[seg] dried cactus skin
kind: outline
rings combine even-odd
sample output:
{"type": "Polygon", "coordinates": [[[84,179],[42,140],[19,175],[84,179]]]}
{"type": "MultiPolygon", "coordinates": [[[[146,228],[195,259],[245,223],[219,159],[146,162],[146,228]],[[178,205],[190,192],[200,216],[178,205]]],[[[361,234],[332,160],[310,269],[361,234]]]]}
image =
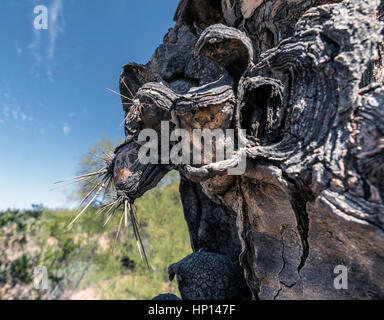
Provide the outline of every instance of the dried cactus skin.
{"type": "Polygon", "coordinates": [[[183,299],[227,299],[229,292],[236,292],[236,299],[384,299],[384,89],[382,82],[383,4],[377,0],[352,0],[338,1],[316,0],[263,1],[249,0],[181,0],[175,16],[176,27],[171,28],[147,65],[130,64],[124,67],[120,89],[123,96],[133,95],[133,104],[124,104],[126,143],[115,151],[115,182],[129,168],[129,173],[116,188],[134,199],[156,186],[163,176],[172,169],[178,169],[181,175],[180,190],[184,213],[194,253],[172,266],[171,273],[180,276],[179,286],[183,299]],[[136,150],[141,146],[135,142],[140,130],[150,127],[159,132],[160,121],[169,120],[172,129],[178,127],[190,131],[196,128],[246,129],[246,171],[240,176],[229,176],[226,170],[238,162],[238,153],[229,161],[192,165],[157,165],[127,164],[128,150],[136,150]],[[334,286],[334,270],[339,264],[348,268],[348,290],[337,290],[334,286]],[[195,267],[199,260],[212,262],[214,272],[195,267]],[[192,279],[206,272],[210,277],[197,282],[192,279]],[[222,264],[229,266],[225,271],[219,270],[222,264]],[[223,281],[232,277],[238,281],[223,281]]]}

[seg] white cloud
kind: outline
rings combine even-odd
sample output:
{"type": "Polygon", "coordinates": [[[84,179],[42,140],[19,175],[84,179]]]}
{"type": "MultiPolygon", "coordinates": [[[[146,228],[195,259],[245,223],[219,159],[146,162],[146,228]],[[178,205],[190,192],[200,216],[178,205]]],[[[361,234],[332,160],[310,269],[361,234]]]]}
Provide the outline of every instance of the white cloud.
{"type": "Polygon", "coordinates": [[[48,9],[50,21],[49,19],[49,25],[48,29],[50,37],[49,45],[47,50],[48,54],[48,58],[51,60],[54,59],[56,46],[56,41],[59,33],[64,31],[62,27],[61,28],[58,22],[59,15],[60,15],[63,9],[63,4],[62,0],[54,0],[52,5],[48,9]]]}
{"type": "Polygon", "coordinates": [[[13,118],[14,120],[31,121],[29,122],[33,121],[33,118],[24,113],[21,109],[20,106],[12,107],[11,107],[7,104],[3,103],[2,108],[2,112],[4,117],[7,118],[13,118]]]}
{"type": "Polygon", "coordinates": [[[35,68],[37,67],[41,67],[41,65],[43,62],[43,56],[39,49],[42,47],[41,42],[41,31],[35,30],[34,31],[34,38],[33,42],[30,43],[28,47],[30,49],[36,65],[35,68]]]}
{"type": "Polygon", "coordinates": [[[63,128],[63,132],[65,135],[69,135],[71,133],[71,129],[68,124],[64,124],[63,128]]]}
{"type": "Polygon", "coordinates": [[[14,43],[15,45],[15,49],[17,54],[19,55],[23,53],[23,50],[21,49],[17,40],[16,39],[14,43]]]}
{"type": "Polygon", "coordinates": [[[17,120],[18,118],[18,112],[16,110],[12,110],[12,114],[13,118],[17,120]]]}
{"type": "Polygon", "coordinates": [[[63,16],[63,0],[52,0],[51,5],[48,6],[48,17],[49,21],[48,26],[48,30],[37,30],[33,29],[34,38],[28,47],[35,61],[35,64],[33,68],[33,72],[35,76],[40,76],[42,71],[47,78],[52,82],[54,81],[54,75],[52,70],[53,66],[52,65],[55,59],[56,49],[56,45],[59,34],[64,32],[64,28],[65,22],[63,16]],[[45,33],[48,32],[48,39],[46,38],[45,33]]]}
{"type": "Polygon", "coordinates": [[[3,114],[7,119],[10,115],[10,109],[8,105],[7,104],[3,104],[3,114]]]}

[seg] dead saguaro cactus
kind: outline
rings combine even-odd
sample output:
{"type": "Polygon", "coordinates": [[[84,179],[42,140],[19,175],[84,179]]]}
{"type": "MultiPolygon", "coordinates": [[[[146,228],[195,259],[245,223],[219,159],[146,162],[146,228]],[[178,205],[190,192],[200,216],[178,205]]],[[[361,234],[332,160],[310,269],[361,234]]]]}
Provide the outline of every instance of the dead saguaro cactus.
{"type": "MultiPolygon", "coordinates": [[[[147,65],[128,64],[121,75],[120,88],[125,114],[125,143],[116,149],[112,163],[114,183],[119,196],[131,202],[155,186],[167,172],[176,168],[181,174],[180,191],[186,220],[194,253],[170,268],[171,276],[178,275],[183,299],[233,298],[229,293],[236,292],[236,299],[357,299],[384,298],[384,89],[382,83],[382,6],[378,0],[312,1],[297,0],[289,1],[224,0],[220,1],[181,0],[175,16],[176,26],[169,31],[147,65]],[[199,164],[140,163],[138,135],[145,129],[152,129],[161,136],[161,121],[169,121],[170,127],[166,130],[185,129],[188,133],[195,129],[244,129],[235,138],[235,149],[230,158],[199,164]],[[246,160],[246,169],[242,175],[228,175],[228,169],[240,163],[243,154],[246,160]],[[211,261],[206,270],[199,265],[200,261],[211,261]],[[241,138],[246,141],[245,148],[238,150],[241,138]]],[[[165,147],[159,141],[158,150],[165,147]]]]}

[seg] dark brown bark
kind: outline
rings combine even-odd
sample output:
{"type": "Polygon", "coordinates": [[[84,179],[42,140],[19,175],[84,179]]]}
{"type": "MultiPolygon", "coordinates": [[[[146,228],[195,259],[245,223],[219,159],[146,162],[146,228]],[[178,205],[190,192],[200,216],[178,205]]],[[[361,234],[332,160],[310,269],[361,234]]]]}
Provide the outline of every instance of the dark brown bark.
{"type": "Polygon", "coordinates": [[[233,0],[213,1],[182,0],[175,15],[176,23],[146,66],[126,65],[121,77],[129,89],[123,83],[120,88],[123,95],[135,94],[134,105],[124,105],[127,142],[116,151],[115,180],[118,191],[133,200],[157,184],[164,174],[175,167],[181,173],[180,191],[193,250],[197,253],[172,266],[170,273],[178,276],[182,299],[205,298],[232,298],[231,293],[236,292],[236,298],[275,299],[353,299],[384,298],[384,96],[382,58],[382,4],[375,0],[313,1],[295,0],[285,1],[233,0]],[[125,160],[138,146],[134,140],[142,128],[153,128],[159,131],[160,120],[170,120],[173,126],[191,130],[195,128],[246,128],[247,142],[247,169],[242,176],[228,176],[226,170],[241,161],[238,153],[229,161],[206,164],[202,166],[180,166],[128,164],[125,160]],[[338,264],[348,267],[348,290],[335,290],[333,270],[338,264]],[[195,266],[200,263],[212,264],[216,274],[195,266]],[[225,271],[217,266],[227,261],[225,271]],[[239,271],[244,282],[227,279],[238,279],[239,271]],[[204,280],[193,283],[193,277],[204,280]]]}

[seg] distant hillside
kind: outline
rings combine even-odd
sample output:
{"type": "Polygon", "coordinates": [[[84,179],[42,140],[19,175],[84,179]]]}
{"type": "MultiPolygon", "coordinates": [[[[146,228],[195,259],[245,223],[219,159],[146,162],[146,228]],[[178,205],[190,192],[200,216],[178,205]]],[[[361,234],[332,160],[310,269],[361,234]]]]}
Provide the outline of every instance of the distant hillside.
{"type": "Polygon", "coordinates": [[[179,295],[176,283],[169,282],[166,267],[182,258],[191,252],[188,233],[183,215],[178,188],[178,181],[169,175],[162,186],[148,193],[136,203],[139,223],[150,264],[150,271],[141,260],[131,228],[127,229],[123,227],[118,240],[115,245],[115,237],[121,212],[117,212],[104,229],[105,216],[96,215],[97,208],[90,208],[69,232],[65,229],[75,212],[67,210],[48,210],[38,206],[23,211],[11,210],[0,212],[0,299],[151,299],[160,292],[169,292],[179,295]],[[47,267],[49,284],[48,290],[36,290],[33,283],[34,269],[38,266],[47,267]]]}

